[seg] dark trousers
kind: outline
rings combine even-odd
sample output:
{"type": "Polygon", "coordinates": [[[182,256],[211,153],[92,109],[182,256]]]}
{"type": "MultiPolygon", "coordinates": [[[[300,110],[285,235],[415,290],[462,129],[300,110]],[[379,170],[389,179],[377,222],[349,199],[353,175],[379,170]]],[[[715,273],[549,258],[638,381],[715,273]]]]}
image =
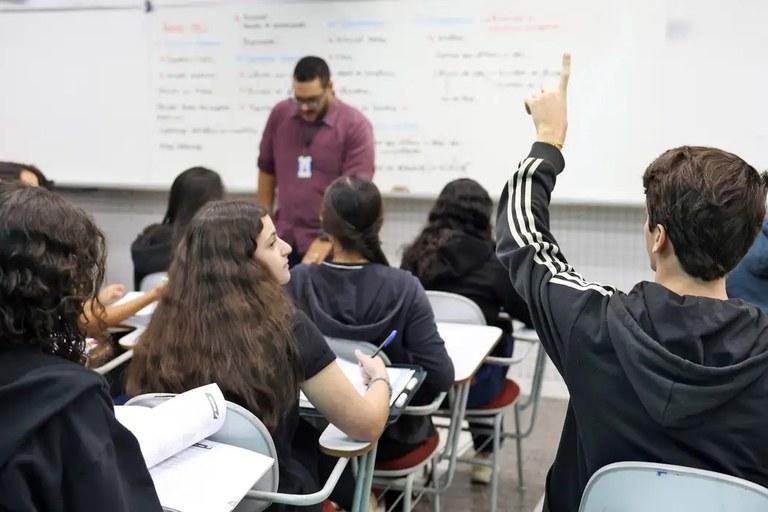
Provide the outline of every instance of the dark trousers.
{"type": "MultiPolygon", "coordinates": [[[[506,377],[507,367],[484,365],[478,372],[478,374],[485,372],[484,379],[480,380],[470,388],[467,404],[467,408],[472,408],[487,404],[493,400],[501,390],[506,377]]],[[[489,427],[483,425],[474,423],[469,420],[469,426],[472,437],[475,450],[484,453],[491,453],[493,449],[493,445],[490,435],[482,432],[489,427]]],[[[502,423],[502,433],[503,431],[503,421],[502,423]]]]}
{"type": "MultiPolygon", "coordinates": [[[[506,379],[507,367],[486,364],[481,366],[476,375],[468,395],[467,408],[474,408],[491,402],[502,390],[506,379]]],[[[492,453],[493,447],[490,435],[481,432],[489,427],[473,424],[470,420],[469,425],[475,450],[484,453],[492,453]]],[[[508,334],[504,334],[491,355],[503,357],[510,357],[513,351],[513,338],[508,334]]]]}

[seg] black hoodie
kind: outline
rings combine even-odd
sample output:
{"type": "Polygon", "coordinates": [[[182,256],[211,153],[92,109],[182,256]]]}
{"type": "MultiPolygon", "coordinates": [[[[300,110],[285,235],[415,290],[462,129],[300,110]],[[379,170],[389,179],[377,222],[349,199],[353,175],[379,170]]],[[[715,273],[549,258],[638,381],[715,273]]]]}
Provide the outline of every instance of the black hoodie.
{"type": "Polygon", "coordinates": [[[509,332],[509,322],[499,323],[499,314],[502,309],[512,317],[530,325],[530,317],[526,304],[513,288],[505,268],[496,257],[494,242],[456,231],[437,251],[437,257],[429,270],[429,276],[417,276],[425,289],[442,291],[459,294],[472,300],[480,307],[488,324],[498,326],[509,332]]]}
{"type": "Polygon", "coordinates": [[[106,384],[101,376],[76,364],[29,347],[14,347],[0,350],[0,510],[19,512],[101,512],[162,511],[136,438],[115,420],[106,384]]]}
{"type": "Polygon", "coordinates": [[[154,224],[147,227],[136,239],[131,245],[131,253],[134,269],[134,289],[139,290],[142,279],[152,273],[168,271],[173,256],[174,246],[173,226],[166,224],[154,224]]]}
{"type": "MultiPolygon", "coordinates": [[[[394,330],[398,331],[396,339],[384,350],[393,364],[420,364],[427,372],[427,377],[413,400],[413,404],[426,404],[443,391],[447,391],[453,383],[454,373],[453,365],[446,352],[443,340],[439,337],[430,304],[423,289],[416,278],[402,270],[378,264],[348,265],[323,263],[318,265],[298,265],[291,270],[290,288],[297,307],[304,311],[324,335],[379,344],[394,330]]],[[[387,428],[382,437],[381,447],[393,446],[389,453],[395,452],[394,445],[413,445],[421,442],[432,433],[430,417],[407,416],[387,428]]],[[[381,449],[380,458],[387,458],[387,449],[381,449]]]]}
{"type": "Polygon", "coordinates": [[[498,257],[509,268],[513,286],[527,302],[541,341],[568,386],[571,395],[557,456],[547,477],[545,511],[577,511],[586,482],[595,471],[612,462],[632,460],[675,464],[721,472],[768,486],[768,443],[764,442],[768,421],[768,316],[738,300],[724,300],[678,295],[658,284],[642,281],[628,295],[594,282],[588,282],[569,265],[549,231],[549,199],[558,174],[565,167],[561,153],[551,145],[535,143],[529,157],[521,163],[502,194],[497,225],[498,257]]]}

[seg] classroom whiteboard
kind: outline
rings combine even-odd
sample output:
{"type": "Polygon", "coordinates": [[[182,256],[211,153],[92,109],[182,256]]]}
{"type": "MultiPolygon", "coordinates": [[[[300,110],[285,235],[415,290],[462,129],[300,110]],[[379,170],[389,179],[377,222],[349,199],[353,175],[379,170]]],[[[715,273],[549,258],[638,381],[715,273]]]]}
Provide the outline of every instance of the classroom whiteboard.
{"type": "Polygon", "coordinates": [[[524,97],[542,87],[556,83],[561,51],[571,50],[574,60],[569,101],[570,125],[566,148],[567,168],[555,193],[555,200],[603,203],[639,203],[642,199],[640,177],[646,165],[664,148],[681,143],[717,144],[743,155],[753,164],[765,166],[766,133],[761,128],[766,108],[760,103],[761,51],[768,42],[760,27],[768,10],[757,0],[737,0],[724,18],[722,1],[618,2],[607,0],[570,1],[470,1],[448,0],[257,2],[187,2],[156,0],[148,13],[143,2],[121,11],[0,12],[0,158],[34,162],[61,184],[166,189],[177,172],[194,165],[206,165],[221,173],[229,190],[254,191],[258,145],[270,107],[290,94],[292,65],[303,55],[316,54],[328,59],[338,97],[362,110],[373,124],[376,143],[376,181],[384,192],[404,189],[419,195],[435,195],[449,179],[472,176],[497,195],[515,163],[526,155],[535,132],[522,107],[524,97]]]}

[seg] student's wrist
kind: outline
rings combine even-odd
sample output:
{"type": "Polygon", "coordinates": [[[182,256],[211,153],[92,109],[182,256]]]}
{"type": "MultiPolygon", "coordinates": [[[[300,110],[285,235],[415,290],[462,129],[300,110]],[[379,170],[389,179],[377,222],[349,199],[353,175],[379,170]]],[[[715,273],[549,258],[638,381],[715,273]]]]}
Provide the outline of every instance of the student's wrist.
{"type": "Polygon", "coordinates": [[[382,376],[378,376],[380,377],[375,377],[370,380],[368,384],[369,390],[375,383],[379,382],[383,383],[386,387],[388,391],[389,396],[392,397],[392,388],[390,383],[388,377],[382,376]]]}
{"type": "Polygon", "coordinates": [[[540,142],[548,144],[558,148],[558,149],[562,149],[564,142],[565,137],[564,135],[564,131],[545,128],[537,131],[537,142],[540,142]]]}

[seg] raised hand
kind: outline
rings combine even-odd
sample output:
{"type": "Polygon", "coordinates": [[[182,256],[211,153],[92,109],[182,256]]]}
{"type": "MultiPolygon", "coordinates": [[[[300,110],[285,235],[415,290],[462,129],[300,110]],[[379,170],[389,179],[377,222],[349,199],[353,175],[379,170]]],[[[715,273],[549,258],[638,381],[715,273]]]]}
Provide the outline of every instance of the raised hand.
{"type": "Polygon", "coordinates": [[[564,144],[567,128],[567,88],[570,75],[571,57],[567,52],[562,58],[562,68],[558,87],[554,89],[544,90],[531,96],[525,100],[526,111],[532,116],[537,133],[537,141],[548,143],[560,147],[564,144]]]}

